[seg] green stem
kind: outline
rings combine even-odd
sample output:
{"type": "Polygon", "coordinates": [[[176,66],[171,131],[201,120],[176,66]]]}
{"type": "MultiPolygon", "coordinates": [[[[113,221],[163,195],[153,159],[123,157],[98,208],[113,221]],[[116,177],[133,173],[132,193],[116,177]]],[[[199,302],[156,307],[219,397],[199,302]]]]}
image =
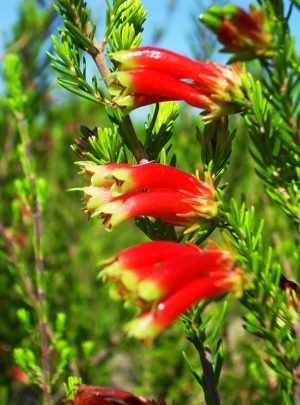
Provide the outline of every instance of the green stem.
{"type": "Polygon", "coordinates": [[[17,124],[24,150],[24,157],[22,161],[23,170],[26,177],[29,181],[31,194],[31,202],[30,207],[33,230],[33,243],[35,255],[36,281],[39,325],[41,345],[42,356],[41,360],[42,370],[42,377],[41,386],[43,393],[45,403],[48,405],[52,404],[50,385],[50,352],[48,340],[48,330],[46,310],[46,296],[44,274],[44,261],[41,241],[42,237],[41,216],[41,209],[39,203],[36,179],[37,181],[36,174],[33,168],[31,149],[31,144],[28,132],[27,124],[24,116],[21,112],[16,114],[17,124]]]}
{"type": "Polygon", "coordinates": [[[137,137],[131,120],[128,114],[122,119],[121,123],[126,132],[128,139],[129,142],[131,146],[131,149],[134,155],[137,162],[139,163],[146,162],[144,161],[149,159],[148,158],[147,154],[142,145],[137,137]]]}
{"type": "Polygon", "coordinates": [[[156,103],[155,105],[155,109],[153,114],[152,119],[148,128],[146,132],[146,137],[144,146],[146,150],[147,149],[151,141],[151,137],[154,126],[157,119],[157,118],[159,111],[159,103],[156,103]]]}
{"type": "Polygon", "coordinates": [[[37,297],[36,295],[31,281],[27,275],[24,271],[23,265],[19,261],[15,251],[14,246],[11,240],[7,234],[4,224],[0,220],[0,234],[6,246],[6,250],[8,254],[8,262],[14,266],[17,270],[23,286],[25,291],[28,296],[29,302],[33,309],[36,309],[38,305],[37,297]]]}
{"type": "Polygon", "coordinates": [[[219,394],[214,380],[215,380],[213,367],[213,363],[212,354],[210,348],[206,345],[202,343],[206,340],[205,331],[200,331],[195,325],[193,328],[194,329],[195,337],[193,340],[193,343],[199,354],[203,374],[202,377],[203,388],[205,399],[207,405],[221,405],[219,394]]]}
{"type": "MultiPolygon", "coordinates": [[[[213,359],[211,350],[209,346],[204,343],[206,340],[206,335],[205,330],[201,327],[202,319],[200,313],[200,308],[198,308],[198,312],[196,315],[189,319],[189,332],[187,336],[188,340],[192,342],[198,353],[202,369],[202,386],[205,398],[206,405],[221,405],[220,399],[215,378],[213,364],[213,359]]],[[[205,307],[202,307],[202,312],[205,307]]]]}
{"type": "MultiPolygon", "coordinates": [[[[296,366],[294,372],[294,382],[295,380],[294,387],[294,401],[295,405],[300,405],[300,358],[299,358],[296,366]]],[[[300,320],[298,320],[295,329],[295,333],[296,335],[298,348],[300,348],[300,320]]]]}

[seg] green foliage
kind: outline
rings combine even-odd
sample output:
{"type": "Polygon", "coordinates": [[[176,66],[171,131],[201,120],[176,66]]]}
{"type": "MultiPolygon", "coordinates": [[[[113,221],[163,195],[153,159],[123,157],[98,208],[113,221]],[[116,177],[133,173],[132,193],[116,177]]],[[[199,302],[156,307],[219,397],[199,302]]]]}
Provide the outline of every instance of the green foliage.
{"type": "Polygon", "coordinates": [[[62,16],[67,29],[72,38],[80,48],[89,52],[93,53],[97,53],[94,46],[93,42],[95,34],[96,28],[96,24],[91,24],[90,19],[90,9],[86,8],[86,3],[81,0],[74,0],[70,1],[66,0],[59,0],[54,6],[55,10],[62,16]]]}
{"type": "MultiPolygon", "coordinates": [[[[169,141],[172,137],[174,130],[175,122],[178,117],[179,111],[179,105],[174,102],[167,102],[163,103],[157,104],[153,107],[152,114],[148,116],[148,121],[145,127],[146,135],[144,145],[143,145],[148,156],[149,160],[157,160],[160,153],[165,148],[169,141]]],[[[167,156],[172,146],[171,144],[167,146],[167,147],[165,152],[167,156]]]]}
{"type": "Polygon", "coordinates": [[[198,117],[198,124],[196,128],[196,133],[201,149],[201,158],[205,172],[207,172],[211,175],[215,185],[218,185],[229,164],[229,160],[231,155],[232,144],[236,130],[230,131],[228,128],[228,119],[224,117],[216,121],[206,124],[198,117]]]}
{"type": "Polygon", "coordinates": [[[29,349],[26,349],[18,348],[14,350],[14,357],[16,364],[20,366],[23,371],[30,376],[30,378],[35,384],[40,385],[41,383],[42,376],[42,372],[41,367],[37,365],[38,363],[37,359],[33,351],[29,349]]]}
{"type": "Polygon", "coordinates": [[[26,105],[27,99],[23,89],[21,81],[22,79],[22,67],[21,62],[19,58],[16,54],[7,54],[5,61],[5,67],[4,71],[7,85],[7,94],[8,92],[7,103],[8,107],[15,115],[18,113],[23,113],[24,109],[26,105]]]}
{"type": "Polygon", "coordinates": [[[86,74],[87,65],[86,58],[80,54],[80,50],[84,50],[95,59],[99,53],[98,44],[95,38],[96,25],[90,21],[90,10],[86,7],[86,3],[80,0],[69,1],[65,0],[60,0],[55,6],[56,10],[63,18],[65,29],[58,29],[59,38],[52,34],[53,48],[58,56],[48,53],[53,62],[51,66],[63,76],[57,79],[61,86],[77,95],[100,104],[109,104],[99,83],[96,75],[92,76],[90,84],[86,74]]]}
{"type": "Polygon", "coordinates": [[[195,370],[193,368],[185,354],[184,355],[185,360],[194,377],[203,388],[206,403],[210,404],[219,403],[219,397],[216,389],[218,385],[222,368],[224,355],[223,352],[223,344],[222,339],[219,338],[221,328],[223,325],[227,310],[227,303],[225,300],[223,307],[220,311],[218,319],[214,319],[213,330],[207,337],[207,329],[213,318],[212,313],[203,315],[206,305],[198,305],[198,307],[189,311],[186,315],[182,317],[185,325],[186,335],[187,339],[193,343],[199,354],[203,369],[201,375],[195,370]],[[207,377],[204,376],[205,372],[210,375],[210,385],[208,382],[207,377]]]}
{"type": "Polygon", "coordinates": [[[63,30],[59,30],[61,42],[53,34],[52,38],[54,51],[57,53],[58,57],[55,56],[49,53],[49,57],[55,62],[50,65],[58,72],[64,76],[57,79],[61,86],[75,94],[97,103],[104,104],[109,102],[104,97],[104,93],[99,84],[95,75],[92,77],[92,84],[88,84],[86,73],[86,59],[80,56],[79,50],[74,43],[72,37],[68,34],[70,33],[63,30]]]}
{"type": "Polygon", "coordinates": [[[74,400],[75,395],[77,390],[78,384],[79,386],[82,382],[81,378],[77,377],[69,377],[68,380],[68,382],[64,384],[64,388],[66,393],[67,398],[70,400],[74,400]]]}
{"type": "MultiPolygon", "coordinates": [[[[299,188],[300,186],[298,170],[300,162],[300,150],[295,138],[295,130],[291,124],[291,120],[286,122],[287,117],[281,115],[280,111],[284,111],[273,106],[263,94],[260,82],[255,82],[250,75],[247,85],[249,90],[248,95],[253,107],[254,116],[246,116],[245,120],[249,130],[253,145],[251,149],[251,155],[258,165],[257,172],[264,183],[268,194],[296,223],[299,223],[299,188]]],[[[285,99],[280,102],[285,104],[285,99]]]]}
{"type": "Polygon", "coordinates": [[[250,333],[264,340],[267,363],[277,374],[280,386],[292,396],[292,377],[290,373],[298,359],[300,352],[295,340],[293,325],[297,318],[295,310],[289,301],[289,297],[280,287],[282,272],[280,265],[274,260],[272,249],[265,246],[263,242],[263,221],[256,225],[256,217],[254,208],[247,210],[244,204],[239,208],[234,200],[225,209],[228,225],[225,225],[226,232],[234,249],[238,254],[238,260],[251,274],[251,287],[245,292],[241,301],[246,310],[244,315],[245,329],[250,333]]]}
{"type": "Polygon", "coordinates": [[[37,7],[35,0],[25,0],[18,3],[18,19],[13,25],[11,31],[7,37],[5,53],[17,53],[21,61],[22,67],[22,84],[26,90],[26,96],[31,108],[27,110],[27,115],[30,121],[41,108],[41,99],[43,99],[43,109],[47,109],[47,101],[44,97],[50,84],[48,64],[48,59],[44,51],[45,47],[44,44],[48,34],[48,30],[50,26],[55,26],[56,22],[56,15],[51,4],[41,7],[37,7]],[[38,64],[35,62],[39,60],[38,64]]]}
{"type": "Polygon", "coordinates": [[[138,47],[140,45],[142,38],[143,25],[146,16],[146,12],[141,1],[139,0],[107,0],[106,23],[106,28],[104,37],[108,44],[108,53],[112,53],[121,50],[138,47]]]}
{"type": "Polygon", "coordinates": [[[108,162],[112,162],[116,163],[123,162],[127,162],[126,151],[123,142],[119,135],[118,125],[113,125],[113,128],[103,128],[99,127],[91,130],[84,126],[81,127],[82,137],[74,142],[77,142],[72,147],[73,151],[81,158],[85,160],[91,160],[98,164],[102,164],[108,162]]]}

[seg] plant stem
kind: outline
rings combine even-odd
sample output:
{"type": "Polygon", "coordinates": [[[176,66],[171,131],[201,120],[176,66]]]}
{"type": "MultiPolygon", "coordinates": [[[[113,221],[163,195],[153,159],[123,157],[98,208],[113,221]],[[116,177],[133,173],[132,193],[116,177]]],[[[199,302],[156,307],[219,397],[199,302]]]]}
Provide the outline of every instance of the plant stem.
{"type": "Polygon", "coordinates": [[[41,217],[41,209],[40,207],[36,181],[37,181],[36,174],[33,167],[32,161],[31,144],[28,132],[27,124],[24,115],[21,113],[16,113],[16,117],[18,129],[20,134],[24,150],[24,158],[22,162],[22,165],[25,176],[29,182],[31,195],[30,198],[30,211],[32,220],[33,232],[33,243],[35,256],[37,300],[38,308],[39,328],[40,332],[42,357],[41,359],[42,375],[41,387],[43,392],[44,400],[47,405],[51,405],[52,402],[50,386],[50,362],[49,355],[50,353],[48,339],[48,330],[46,310],[46,292],[44,286],[45,282],[44,277],[44,264],[41,240],[42,236],[41,217]]]}
{"type": "MultiPolygon", "coordinates": [[[[148,159],[147,153],[146,152],[139,140],[134,129],[130,116],[126,114],[121,121],[121,125],[124,127],[127,134],[129,138],[132,148],[132,152],[134,155],[137,162],[139,163],[148,159]]],[[[94,36],[93,41],[93,50],[88,50],[94,61],[108,89],[111,82],[108,78],[110,71],[103,54],[105,47],[106,43],[104,39],[100,44],[94,36]]],[[[84,34],[89,37],[92,31],[92,25],[89,23],[84,34]]]]}
{"type": "Polygon", "coordinates": [[[212,355],[210,350],[208,346],[201,345],[203,346],[198,347],[199,355],[202,367],[203,373],[203,383],[205,387],[204,391],[207,404],[220,405],[220,400],[218,392],[216,387],[214,383],[214,375],[212,361],[212,355]]]}
{"type": "Polygon", "coordinates": [[[13,243],[8,236],[6,232],[4,224],[0,220],[0,234],[5,243],[8,256],[8,260],[12,265],[16,267],[18,271],[18,275],[20,278],[25,291],[28,296],[30,305],[36,310],[38,303],[36,295],[31,281],[23,271],[20,265],[14,249],[13,243]]]}
{"type": "MultiPolygon", "coordinates": [[[[300,405],[300,358],[299,358],[295,369],[294,372],[294,379],[295,383],[294,390],[294,404],[296,405],[300,405]]],[[[295,328],[296,339],[298,348],[300,348],[300,320],[298,320],[296,325],[295,328]]]]}
{"type": "Polygon", "coordinates": [[[121,122],[124,129],[128,137],[130,143],[132,147],[132,151],[138,163],[144,163],[148,160],[148,156],[136,135],[132,122],[128,114],[124,116],[121,122]]]}
{"type": "Polygon", "coordinates": [[[156,102],[155,107],[150,124],[146,131],[146,137],[144,145],[147,150],[147,146],[148,148],[151,141],[152,132],[159,112],[159,103],[157,103],[156,102]]]}
{"type": "Polygon", "coordinates": [[[46,312],[46,295],[44,287],[44,262],[42,253],[41,242],[41,211],[38,204],[36,199],[34,209],[32,213],[34,229],[35,247],[35,255],[37,275],[38,300],[39,304],[39,326],[41,338],[42,359],[41,360],[43,373],[42,380],[42,386],[44,394],[45,401],[47,405],[52,403],[51,396],[49,384],[50,370],[49,351],[48,336],[48,332],[46,312]]]}
{"type": "MultiPolygon", "coordinates": [[[[105,44],[104,42],[100,43],[94,37],[93,43],[95,52],[91,54],[92,57],[101,75],[102,76],[107,87],[111,84],[111,80],[107,78],[109,77],[110,71],[105,59],[103,56],[104,48],[105,48],[105,44]]],[[[87,33],[88,35],[88,30],[87,33]]]]}
{"type": "Polygon", "coordinates": [[[198,352],[202,368],[203,373],[202,378],[203,383],[203,387],[206,403],[209,405],[221,405],[221,404],[217,388],[214,381],[213,360],[211,351],[209,347],[203,344],[205,337],[205,332],[203,331],[199,333],[198,327],[197,329],[197,339],[193,342],[198,352]]]}
{"type": "Polygon", "coordinates": [[[202,385],[205,398],[206,405],[221,405],[219,394],[217,388],[215,381],[213,366],[213,360],[211,351],[209,347],[204,344],[206,337],[205,330],[201,328],[202,320],[200,314],[197,314],[197,319],[190,319],[190,332],[188,338],[193,344],[198,352],[200,361],[202,368],[202,385]]]}

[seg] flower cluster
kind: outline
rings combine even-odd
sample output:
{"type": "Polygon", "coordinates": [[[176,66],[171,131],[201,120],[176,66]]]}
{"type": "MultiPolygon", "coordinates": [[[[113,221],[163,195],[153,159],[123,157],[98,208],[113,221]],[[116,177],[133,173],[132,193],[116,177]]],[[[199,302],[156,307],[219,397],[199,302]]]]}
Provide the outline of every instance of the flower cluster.
{"type": "Polygon", "coordinates": [[[223,6],[212,6],[207,13],[200,15],[200,20],[209,28],[216,33],[220,42],[225,45],[223,51],[237,54],[234,60],[246,60],[254,58],[258,56],[273,56],[272,48],[273,40],[268,21],[264,11],[251,5],[249,13],[239,7],[227,4],[223,6]]]}
{"type": "Polygon", "coordinates": [[[78,163],[90,177],[90,185],[83,188],[85,194],[86,206],[85,210],[90,215],[102,219],[104,226],[108,230],[128,219],[139,216],[152,216],[172,225],[196,228],[200,220],[215,217],[217,213],[217,205],[213,185],[202,182],[195,177],[176,168],[165,165],[153,163],[147,163],[138,165],[124,164],[114,164],[96,165],[85,162],[78,163]]]}
{"type": "Polygon", "coordinates": [[[190,307],[202,299],[213,299],[232,291],[240,292],[243,282],[243,276],[240,270],[234,268],[234,262],[229,252],[221,249],[215,245],[202,249],[192,244],[183,245],[175,242],[161,241],[153,241],[144,243],[127,249],[103,263],[103,269],[100,273],[105,281],[111,282],[113,287],[113,293],[124,300],[134,300],[137,305],[142,308],[142,313],[127,326],[127,334],[141,339],[154,338],[172,324],[174,320],[190,307]]]}
{"type": "Polygon", "coordinates": [[[110,92],[114,97],[113,101],[120,107],[124,107],[127,112],[138,107],[158,102],[174,100],[182,100],[191,105],[205,110],[207,114],[204,116],[207,120],[239,111],[243,105],[247,105],[242,88],[242,71],[238,65],[234,65],[230,68],[210,62],[205,63],[196,61],[168,50],[155,47],[142,47],[112,54],[111,58],[118,63],[118,70],[111,74],[110,92]]]}

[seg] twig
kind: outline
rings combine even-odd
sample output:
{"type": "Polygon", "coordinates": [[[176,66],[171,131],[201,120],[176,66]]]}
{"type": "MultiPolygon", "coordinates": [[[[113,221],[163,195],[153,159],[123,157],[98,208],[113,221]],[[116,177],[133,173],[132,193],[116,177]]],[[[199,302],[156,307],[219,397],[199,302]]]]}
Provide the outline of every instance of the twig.
{"type": "MultiPolygon", "coordinates": [[[[189,319],[189,324],[187,337],[190,342],[194,345],[199,355],[200,362],[202,367],[202,383],[201,383],[205,397],[205,401],[207,405],[221,405],[214,374],[212,353],[209,347],[205,343],[206,337],[205,330],[201,327],[202,319],[199,312],[195,317],[189,319]]],[[[202,307],[203,312],[204,307],[202,307]]]]}
{"type": "Polygon", "coordinates": [[[40,320],[39,325],[41,338],[42,358],[41,360],[43,373],[42,380],[43,389],[45,400],[47,404],[51,404],[51,396],[49,384],[50,370],[49,352],[48,335],[48,328],[47,323],[45,306],[46,298],[46,294],[44,288],[44,264],[41,247],[41,212],[36,199],[34,209],[32,212],[33,221],[36,252],[35,259],[36,259],[37,277],[40,281],[37,283],[38,289],[38,297],[40,313],[40,320]]]}
{"type": "Polygon", "coordinates": [[[41,341],[42,359],[41,357],[42,373],[42,388],[45,402],[47,405],[51,405],[52,401],[49,380],[50,382],[50,367],[48,335],[48,329],[46,313],[46,293],[44,287],[44,263],[41,242],[42,229],[41,224],[41,209],[39,205],[36,181],[36,175],[33,169],[32,164],[31,142],[28,133],[27,124],[24,115],[21,113],[17,113],[16,116],[17,124],[21,137],[24,148],[26,159],[24,159],[23,166],[24,173],[31,185],[31,202],[30,211],[32,219],[35,256],[37,297],[39,321],[39,326],[41,341]]]}
{"type": "Polygon", "coordinates": [[[212,355],[210,350],[208,346],[201,345],[201,349],[199,346],[199,355],[202,367],[203,373],[203,383],[205,387],[204,391],[206,399],[206,402],[215,405],[221,405],[220,400],[218,392],[214,383],[214,376],[212,359],[212,355]]]}
{"type": "MultiPolygon", "coordinates": [[[[106,43],[105,38],[100,44],[94,36],[93,38],[93,50],[88,50],[94,61],[108,89],[111,82],[109,78],[110,71],[103,54],[105,47],[106,43]]],[[[127,134],[129,135],[131,144],[133,149],[132,151],[138,163],[143,162],[148,159],[147,153],[146,152],[139,140],[134,129],[130,116],[126,115],[123,119],[121,123],[125,126],[127,134]]],[[[85,34],[86,36],[90,37],[93,29],[91,23],[88,23],[85,34]]],[[[80,27],[79,23],[77,27],[80,27]]]]}
{"type": "Polygon", "coordinates": [[[202,369],[201,386],[202,386],[206,404],[209,405],[221,405],[220,399],[215,378],[213,364],[213,359],[211,351],[208,345],[205,345],[206,336],[205,331],[201,326],[202,322],[202,318],[200,314],[205,308],[205,302],[203,306],[198,308],[196,314],[192,316],[188,317],[188,326],[186,326],[187,336],[188,340],[194,345],[198,353],[202,369]]]}
{"type": "Polygon", "coordinates": [[[203,385],[203,389],[205,397],[206,403],[210,405],[221,405],[221,404],[217,388],[215,384],[214,378],[213,363],[212,355],[211,351],[209,347],[203,344],[206,338],[205,331],[199,331],[199,328],[195,325],[193,325],[195,335],[195,339],[193,339],[193,343],[198,351],[203,373],[202,377],[203,385]]]}
{"type": "Polygon", "coordinates": [[[157,119],[157,118],[159,111],[159,103],[156,103],[152,118],[149,126],[147,130],[146,131],[146,135],[145,144],[144,144],[146,148],[148,147],[151,140],[151,137],[154,126],[157,119]]]}
{"type": "Polygon", "coordinates": [[[9,47],[8,48],[4,53],[0,55],[0,62],[2,62],[5,57],[6,54],[11,52],[17,52],[21,50],[19,49],[24,49],[24,47],[26,47],[32,38],[32,35],[25,33],[14,43],[9,47]]]}
{"type": "MultiPolygon", "coordinates": [[[[94,37],[93,42],[94,47],[93,52],[89,52],[92,57],[98,69],[102,76],[107,87],[111,84],[111,80],[109,78],[110,73],[111,73],[103,55],[103,54],[105,47],[105,43],[103,40],[100,44],[94,37]]],[[[89,24],[88,27],[86,34],[88,35],[91,29],[89,24]]]]}
{"type": "Polygon", "coordinates": [[[0,234],[5,243],[9,262],[15,266],[18,270],[18,274],[21,280],[23,286],[29,298],[31,306],[34,308],[37,308],[38,302],[33,286],[30,280],[23,272],[18,262],[18,259],[15,253],[12,241],[11,240],[7,235],[4,224],[0,221],[0,234]]]}
{"type": "MultiPolygon", "coordinates": [[[[13,149],[15,141],[16,133],[16,132],[12,127],[8,121],[8,126],[6,134],[6,138],[4,142],[3,148],[3,152],[0,161],[0,181],[2,185],[7,176],[7,172],[9,165],[9,161],[11,150],[13,149]]],[[[0,193],[2,194],[3,191],[1,187],[0,193]]]]}
{"type": "MultiPolygon", "coordinates": [[[[295,369],[294,372],[294,398],[294,404],[296,405],[300,405],[300,358],[299,358],[295,369]]],[[[295,327],[296,340],[298,348],[300,348],[300,319],[298,319],[298,320],[295,327]]]]}
{"type": "Polygon", "coordinates": [[[120,333],[116,333],[118,334],[113,335],[110,340],[109,345],[107,348],[101,350],[95,354],[91,360],[91,365],[94,367],[101,363],[110,357],[114,350],[116,346],[117,346],[124,336],[124,334],[120,333]]]}

